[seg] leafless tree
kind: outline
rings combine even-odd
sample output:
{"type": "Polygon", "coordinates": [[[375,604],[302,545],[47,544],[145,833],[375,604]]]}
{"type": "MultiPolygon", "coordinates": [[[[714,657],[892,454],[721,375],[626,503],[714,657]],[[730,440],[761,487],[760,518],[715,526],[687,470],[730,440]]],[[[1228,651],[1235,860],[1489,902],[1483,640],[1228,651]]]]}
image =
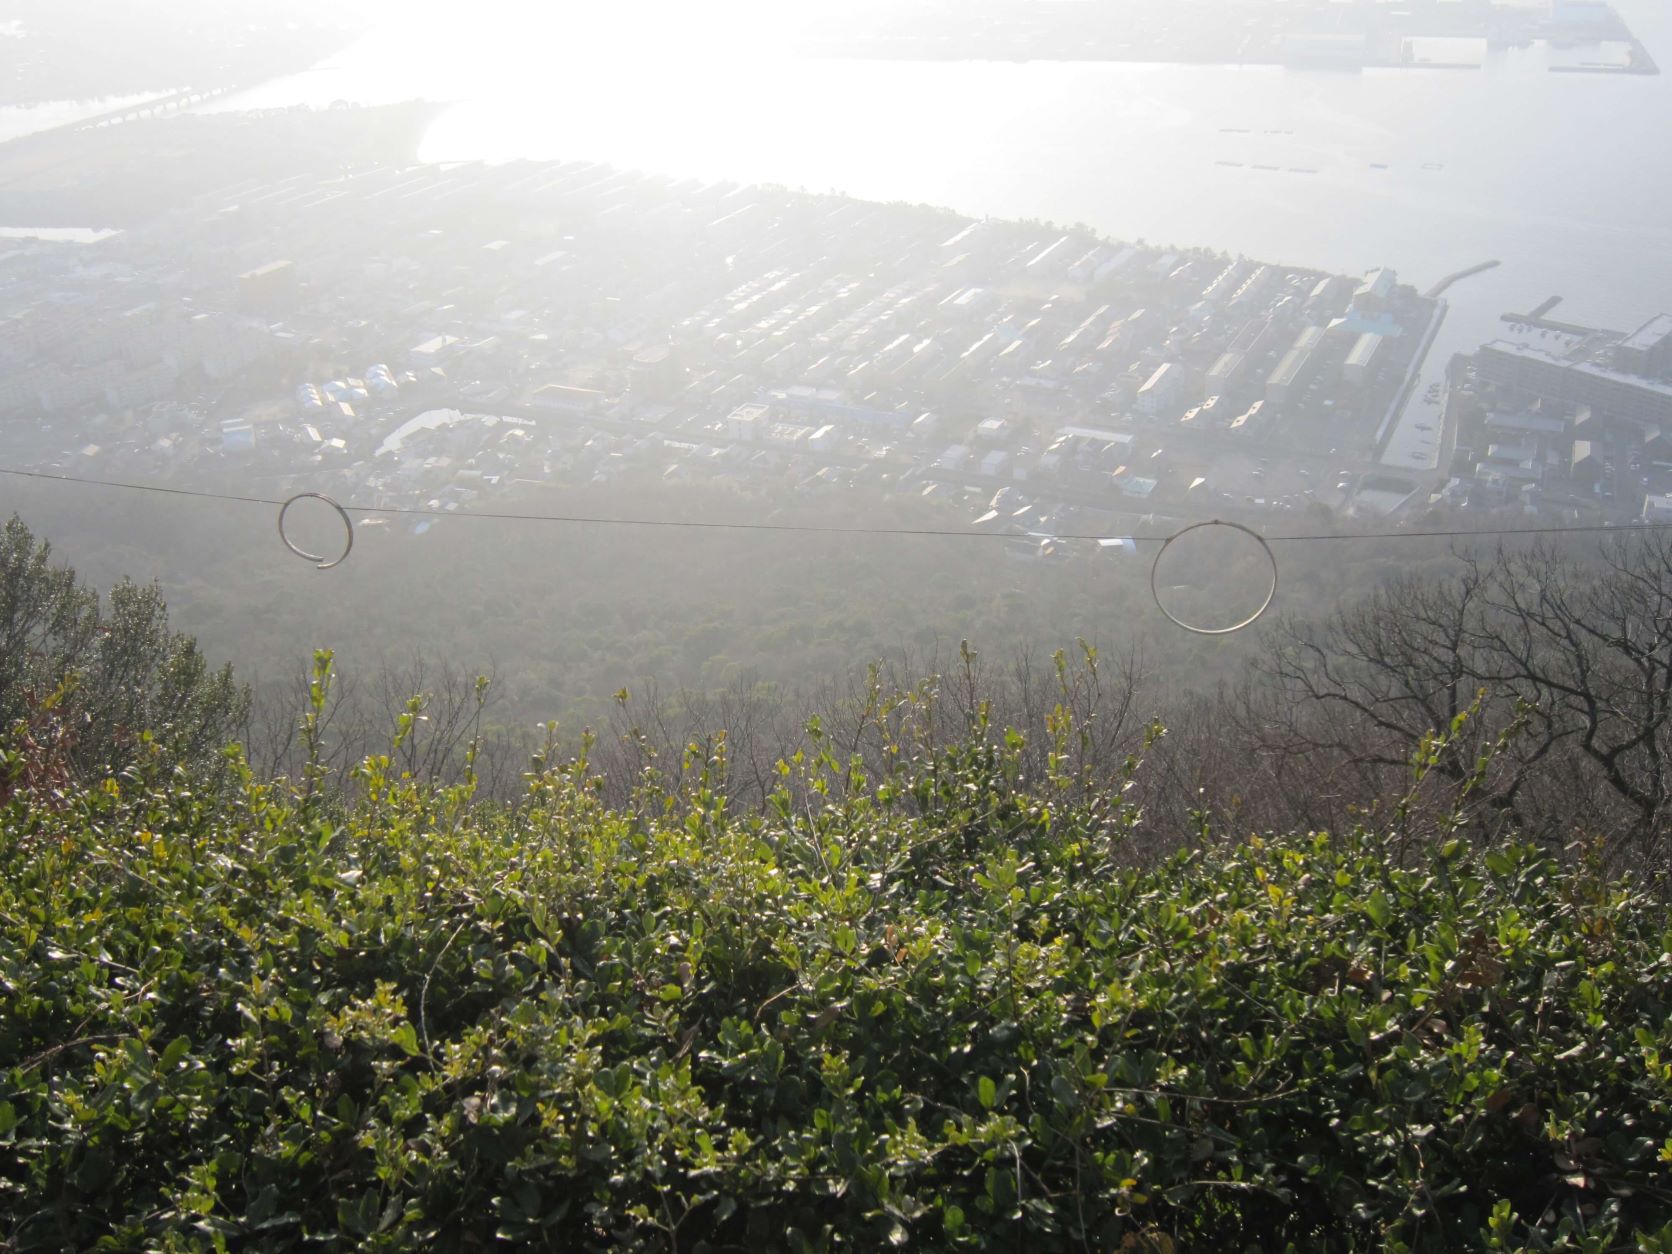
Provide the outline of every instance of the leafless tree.
{"type": "MultiPolygon", "coordinates": [[[[1445,579],[1402,577],[1357,604],[1314,622],[1286,622],[1273,632],[1260,670],[1263,683],[1226,706],[1251,759],[1262,761],[1271,789],[1289,796],[1298,814],[1322,791],[1332,797],[1395,798],[1408,778],[1412,752],[1427,733],[1468,729],[1451,736],[1432,769],[1440,778],[1477,788],[1483,826],[1508,827],[1558,843],[1586,833],[1613,836],[1616,847],[1641,855],[1664,848],[1672,789],[1667,757],[1672,729],[1672,541],[1656,532],[1574,549],[1544,544],[1500,549],[1486,557],[1460,552],[1456,575],[1445,579]]],[[[1331,806],[1313,807],[1325,819],[1331,806]]]]}

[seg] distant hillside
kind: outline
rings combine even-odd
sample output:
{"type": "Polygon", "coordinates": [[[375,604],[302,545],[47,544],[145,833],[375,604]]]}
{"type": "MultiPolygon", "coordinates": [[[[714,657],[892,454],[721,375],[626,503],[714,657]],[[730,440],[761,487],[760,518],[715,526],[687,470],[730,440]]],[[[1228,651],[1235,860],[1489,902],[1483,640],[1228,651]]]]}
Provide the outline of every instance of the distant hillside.
{"type": "Polygon", "coordinates": [[[207,0],[8,0],[0,25],[0,106],[234,85],[252,85],[269,77],[301,71],[351,41],[365,19],[357,0],[326,5],[315,0],[241,0],[235,5],[207,0]]]}

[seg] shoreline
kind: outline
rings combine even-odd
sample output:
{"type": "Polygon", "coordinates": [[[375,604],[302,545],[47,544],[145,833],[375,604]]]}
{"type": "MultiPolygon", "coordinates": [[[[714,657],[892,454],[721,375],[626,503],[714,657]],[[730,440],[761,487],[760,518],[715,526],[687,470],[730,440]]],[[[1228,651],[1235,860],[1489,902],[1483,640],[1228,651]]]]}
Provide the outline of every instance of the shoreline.
{"type": "MultiPolygon", "coordinates": [[[[1406,379],[1399,390],[1372,445],[1372,456],[1377,465],[1389,466],[1384,459],[1407,415],[1415,388],[1420,379],[1436,339],[1449,311],[1449,304],[1443,299],[1435,297],[1435,307],[1422,342],[1409,367],[1406,379]]],[[[1401,466],[1397,469],[1413,471],[1429,469],[1401,466]]]]}
{"type": "MultiPolygon", "coordinates": [[[[1376,460],[1379,464],[1418,475],[1441,471],[1441,461],[1446,461],[1446,444],[1456,445],[1456,432],[1448,428],[1449,405],[1440,406],[1440,437],[1435,442],[1435,466],[1413,466],[1390,463],[1386,458],[1406,421],[1416,421],[1421,411],[1412,412],[1416,402],[1416,386],[1422,380],[1451,308],[1444,295],[1457,284],[1501,267],[1497,258],[1447,275],[1427,291],[1426,297],[1435,303],[1435,315],[1411,364],[1411,372],[1376,436],[1376,460]]],[[[1451,361],[1447,361],[1441,377],[1441,386],[1450,392],[1451,361]]]]}
{"type": "MultiPolygon", "coordinates": [[[[1090,54],[1079,56],[1056,54],[1002,56],[971,53],[950,53],[939,55],[919,50],[868,50],[803,50],[800,55],[810,61],[1004,65],[1053,64],[1283,70],[1301,73],[1351,74],[1374,70],[1480,72],[1487,68],[1485,63],[1435,63],[1399,60],[1372,60],[1332,63],[1259,58],[1236,60],[1174,56],[1113,56],[1090,54]]],[[[1644,52],[1645,65],[1553,65],[1545,68],[1548,73],[1590,74],[1602,77],[1658,77],[1661,73],[1657,63],[1644,52]]]]}
{"type": "Polygon", "coordinates": [[[0,140],[0,145],[27,145],[38,142],[48,142],[66,135],[144,119],[152,119],[192,110],[221,97],[250,89],[244,84],[229,84],[211,88],[187,88],[138,100],[131,100],[115,108],[103,112],[83,115],[0,140]]]}
{"type": "Polygon", "coordinates": [[[217,113],[176,112],[58,129],[0,144],[0,222],[41,229],[38,224],[73,223],[82,228],[125,230],[195,197],[247,179],[273,181],[311,169],[322,161],[348,168],[382,165],[421,165],[418,154],[426,133],[444,107],[424,100],[334,109],[295,108],[217,113]]]}

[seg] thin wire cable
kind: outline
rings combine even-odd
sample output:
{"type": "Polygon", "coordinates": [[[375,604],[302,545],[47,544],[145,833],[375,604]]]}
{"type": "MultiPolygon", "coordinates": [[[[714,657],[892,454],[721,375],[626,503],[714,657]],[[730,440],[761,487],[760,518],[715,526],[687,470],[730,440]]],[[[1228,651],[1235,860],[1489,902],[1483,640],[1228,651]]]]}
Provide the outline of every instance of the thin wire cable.
{"type": "MultiPolygon", "coordinates": [[[[671,529],[1003,540],[1016,540],[1017,534],[944,528],[904,528],[782,523],[655,519],[563,514],[543,514],[347,504],[341,508],[361,514],[671,529]]],[[[1623,534],[1672,531],[1672,522],[1559,526],[1299,534],[1264,536],[1268,543],[1333,543],[1381,540],[1594,534],[1623,534]]],[[[287,500],[0,467],[0,475],[170,496],[282,508],[287,500]]],[[[1114,536],[1104,533],[1036,533],[1039,539],[1094,542],[1123,539],[1138,543],[1166,544],[1173,535],[1114,536]]]]}
{"type": "Polygon", "coordinates": [[[5,468],[0,468],[0,474],[11,476],[166,495],[274,506],[278,507],[284,504],[282,500],[144,484],[87,478],[47,472],[5,468]]]}

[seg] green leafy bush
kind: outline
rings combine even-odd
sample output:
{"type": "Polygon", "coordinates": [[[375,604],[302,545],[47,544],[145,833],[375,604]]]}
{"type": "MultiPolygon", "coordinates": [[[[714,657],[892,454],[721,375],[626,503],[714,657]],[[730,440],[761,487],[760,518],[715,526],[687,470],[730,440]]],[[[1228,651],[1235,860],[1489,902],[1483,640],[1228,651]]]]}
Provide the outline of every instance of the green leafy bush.
{"type": "Polygon", "coordinates": [[[1048,777],[1024,779],[1018,732],[935,748],[899,735],[876,774],[823,750],[780,765],[784,787],[760,813],[727,812],[724,738],[610,809],[585,761],[533,763],[525,801],[506,809],[395,777],[386,757],[365,762],[350,806],[319,785],[261,782],[229,756],[239,787],[209,798],[169,771],[134,770],[46,807],[15,795],[0,828],[0,1249],[616,1249],[1170,1249],[1471,1248],[1672,1249],[1672,927],[1662,904],[1638,889],[1523,848],[1438,843],[1405,853],[1372,831],[1214,843],[1156,866],[1130,866],[1124,852],[1143,816],[1076,778],[1060,718],[1048,777]]]}
{"type": "Polygon", "coordinates": [[[191,765],[200,775],[244,721],[249,695],[234,681],[230,666],[212,670],[192,637],[170,630],[167,610],[158,588],[121,581],[105,599],[79,581],[73,569],[52,563],[51,549],[14,515],[0,530],[0,799],[19,789],[41,799],[72,778],[97,778],[142,760],[191,765]]]}

